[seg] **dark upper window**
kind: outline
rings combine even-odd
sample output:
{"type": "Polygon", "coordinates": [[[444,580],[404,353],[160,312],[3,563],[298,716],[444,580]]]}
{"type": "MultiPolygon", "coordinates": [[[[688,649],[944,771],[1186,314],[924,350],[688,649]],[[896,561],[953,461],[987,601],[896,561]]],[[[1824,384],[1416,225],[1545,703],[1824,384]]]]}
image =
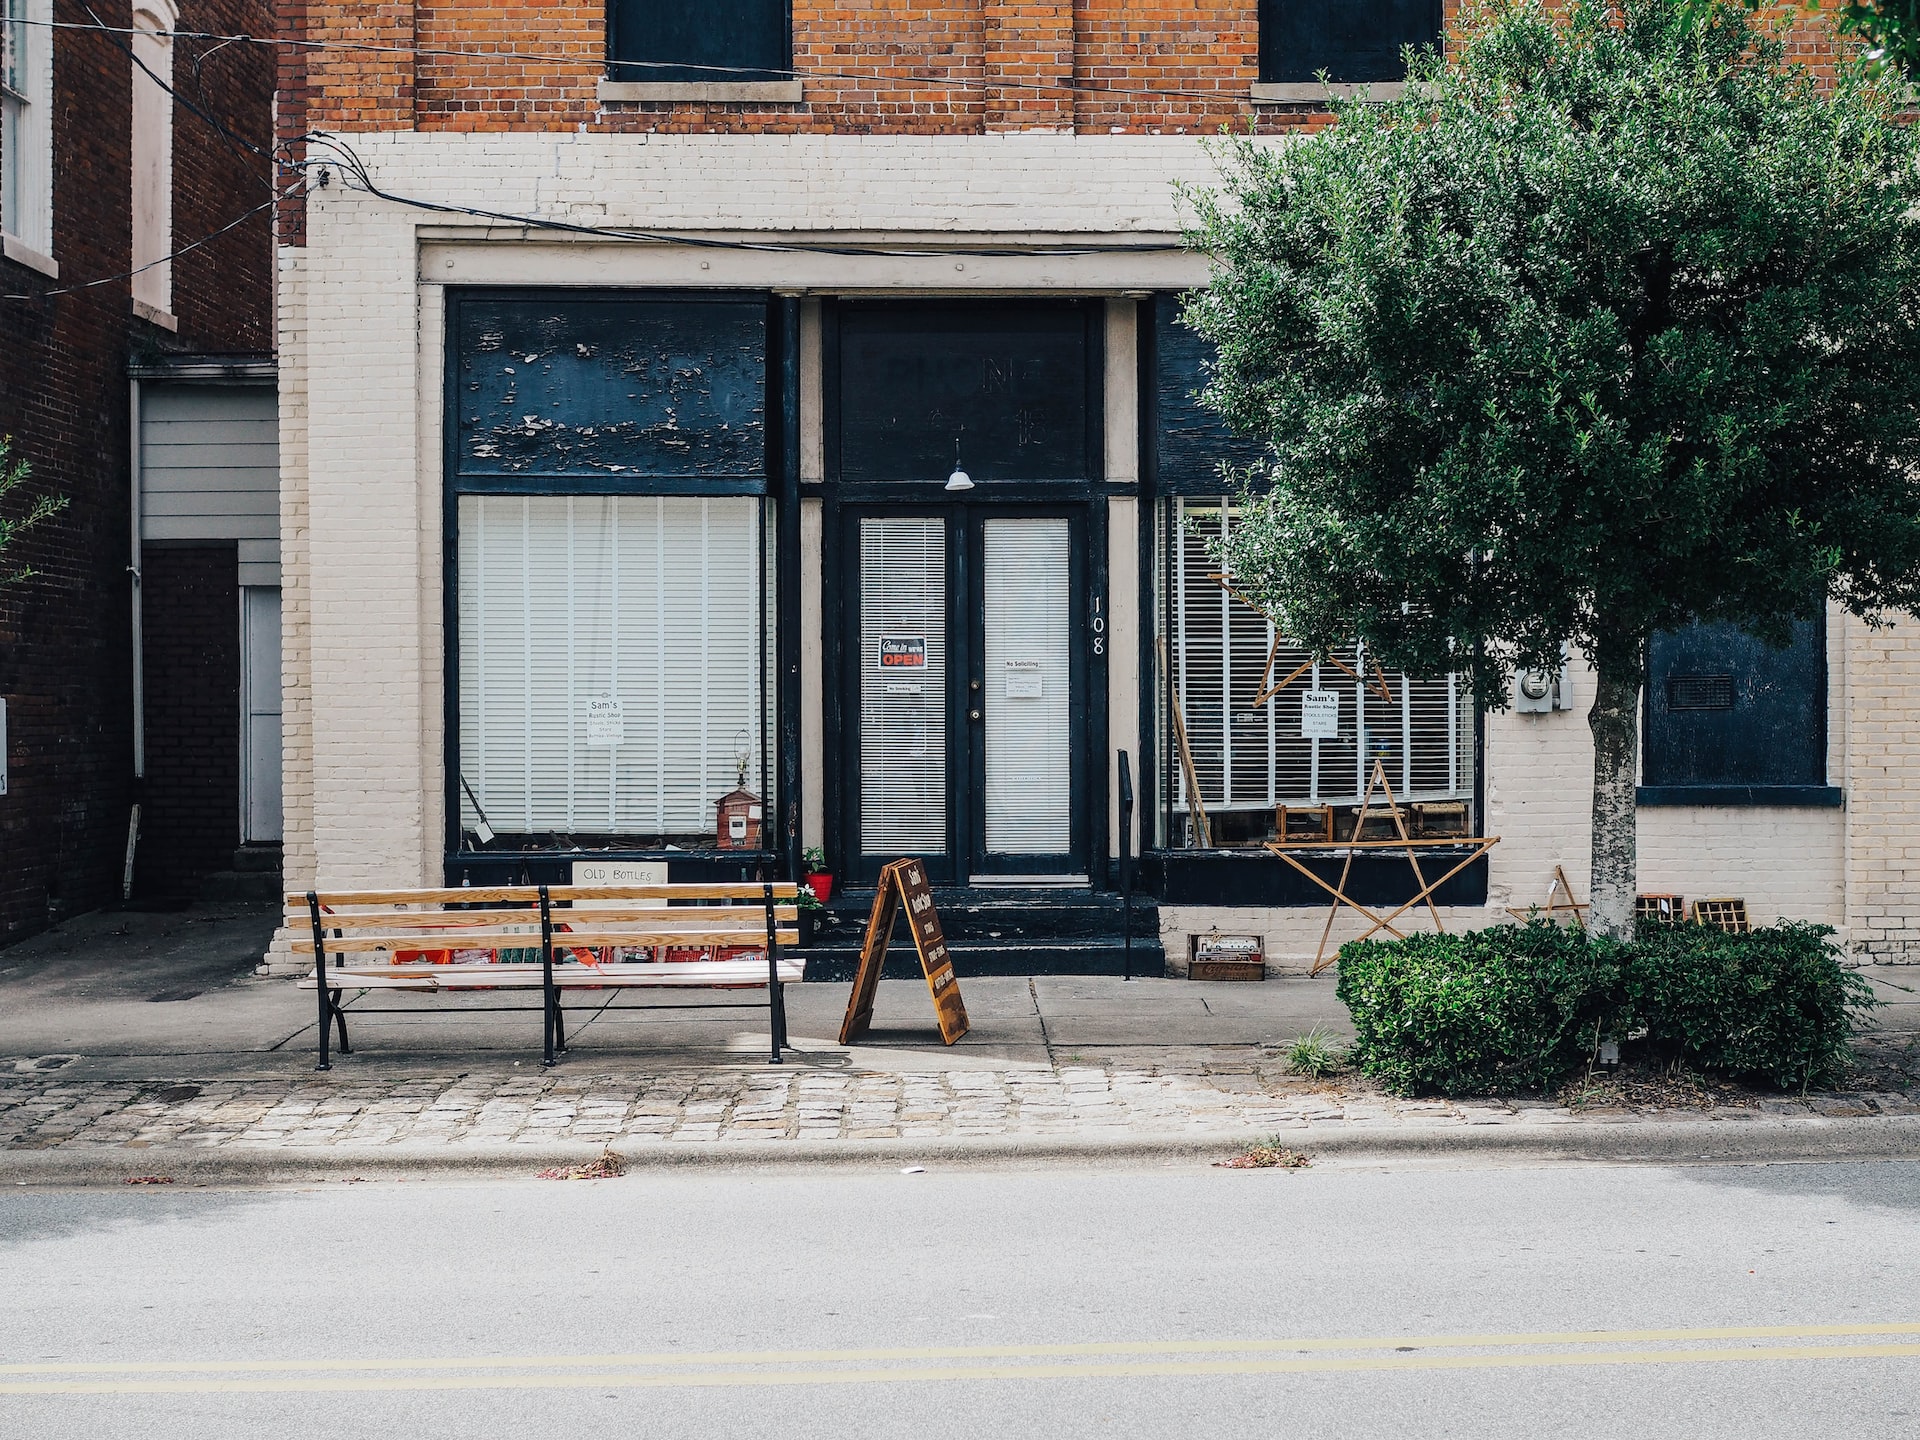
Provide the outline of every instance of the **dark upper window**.
{"type": "Polygon", "coordinates": [[[1645,787],[1804,787],[1825,785],[1826,671],[1823,622],[1796,622],[1791,643],[1779,650],[1729,624],[1707,624],[1655,635],[1650,646],[1643,747],[1643,778],[1645,787]]]}
{"type": "Polygon", "coordinates": [[[683,493],[765,490],[766,479],[767,301],[760,295],[593,294],[555,290],[539,294],[465,292],[454,305],[454,478],[462,489],[515,491],[523,481],[541,478],[548,489],[683,493]]]}
{"type": "Polygon", "coordinates": [[[1162,293],[1152,300],[1152,383],[1146,399],[1151,408],[1153,484],[1160,493],[1215,497],[1230,487],[1222,480],[1222,463],[1241,469],[1260,462],[1267,450],[1258,440],[1232,432],[1221,418],[1201,401],[1200,394],[1210,380],[1216,351],[1213,345],[1180,321],[1180,296],[1162,293]]]}
{"type": "Polygon", "coordinates": [[[790,0],[706,0],[694,5],[681,0],[612,0],[610,7],[609,75],[621,82],[731,83],[776,81],[791,78],[790,0]]]}
{"type": "Polygon", "coordinates": [[[1440,0],[1261,0],[1259,77],[1262,83],[1312,83],[1323,70],[1333,82],[1397,82],[1406,79],[1401,48],[1437,43],[1442,25],[1440,0]]]}
{"type": "Polygon", "coordinates": [[[848,482],[943,482],[958,461],[976,482],[1085,480],[1097,477],[1101,465],[1099,307],[1071,301],[975,302],[845,302],[833,311],[829,414],[836,418],[827,435],[829,474],[848,482]]]}

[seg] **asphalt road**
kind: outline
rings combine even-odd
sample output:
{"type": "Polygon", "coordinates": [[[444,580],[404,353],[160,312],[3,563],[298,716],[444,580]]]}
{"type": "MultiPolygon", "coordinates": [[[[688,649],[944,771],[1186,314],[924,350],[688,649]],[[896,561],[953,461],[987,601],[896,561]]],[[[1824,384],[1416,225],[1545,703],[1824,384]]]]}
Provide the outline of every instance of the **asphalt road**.
{"type": "Polygon", "coordinates": [[[1154,1170],[646,1172],[603,1182],[405,1180],[281,1190],[15,1191],[0,1197],[0,1435],[41,1437],[494,1436],[828,1437],[1183,1436],[1741,1437],[1920,1434],[1920,1162],[1745,1167],[1339,1168],[1238,1173],[1186,1166],[1154,1170]]]}

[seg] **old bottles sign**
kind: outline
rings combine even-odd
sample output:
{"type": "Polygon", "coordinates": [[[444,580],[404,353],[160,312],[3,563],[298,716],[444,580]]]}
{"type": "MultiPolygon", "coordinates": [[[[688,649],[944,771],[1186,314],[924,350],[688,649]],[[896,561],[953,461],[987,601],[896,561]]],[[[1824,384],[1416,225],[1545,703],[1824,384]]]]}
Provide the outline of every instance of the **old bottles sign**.
{"type": "Polygon", "coordinates": [[[951,1046],[970,1029],[924,867],[918,860],[902,858],[883,867],[862,947],[860,961],[838,1043],[851,1044],[869,1031],[877,988],[896,917],[904,909],[915,948],[933,1001],[943,1042],[951,1046]]]}

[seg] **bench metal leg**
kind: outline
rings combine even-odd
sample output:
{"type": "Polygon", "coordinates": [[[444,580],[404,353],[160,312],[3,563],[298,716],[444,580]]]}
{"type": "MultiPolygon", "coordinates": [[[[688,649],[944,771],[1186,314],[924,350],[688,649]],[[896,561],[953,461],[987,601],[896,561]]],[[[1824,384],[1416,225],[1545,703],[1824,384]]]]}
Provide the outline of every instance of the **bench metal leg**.
{"type": "MultiPolygon", "coordinates": [[[[342,989],[333,989],[330,993],[329,1007],[334,1021],[338,1028],[338,1051],[344,1056],[352,1053],[349,1042],[345,1016],[341,1001],[342,989]]],[[[326,1029],[324,1020],[321,1028],[326,1029]]]]}
{"type": "Polygon", "coordinates": [[[785,1046],[786,1036],[782,988],[778,972],[777,926],[774,893],[771,883],[764,883],[762,895],[766,928],[766,954],[768,969],[770,1044],[770,1063],[776,1065],[783,1063],[782,1051],[785,1046]]]}
{"type": "Polygon", "coordinates": [[[564,1054],[568,1049],[564,1019],[564,1010],[561,1000],[561,993],[556,989],[553,1005],[553,1017],[555,1049],[564,1054]]]}
{"type": "MultiPolygon", "coordinates": [[[[318,1034],[318,1061],[315,1069],[323,1072],[332,1069],[328,1050],[332,1020],[332,1011],[337,1008],[337,999],[330,1000],[327,979],[327,958],[320,906],[316,892],[309,891],[306,896],[310,917],[316,964],[315,979],[316,983],[318,1034]]],[[[344,1023],[342,1022],[342,1049],[344,1053],[344,1023]]]]}
{"type": "Polygon", "coordinates": [[[543,1010],[543,1068],[552,1068],[557,1064],[556,1047],[564,1049],[559,992],[554,983],[551,909],[549,887],[542,885],[538,888],[541,934],[543,1010]]]}

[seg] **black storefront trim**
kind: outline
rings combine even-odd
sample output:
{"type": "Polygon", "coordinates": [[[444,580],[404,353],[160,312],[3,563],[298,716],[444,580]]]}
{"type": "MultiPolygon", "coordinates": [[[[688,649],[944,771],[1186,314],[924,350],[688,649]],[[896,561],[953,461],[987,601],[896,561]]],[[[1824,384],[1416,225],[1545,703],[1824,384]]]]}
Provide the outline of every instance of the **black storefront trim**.
{"type": "MultiPolygon", "coordinates": [[[[1141,887],[1163,904],[1271,908],[1323,908],[1331,903],[1330,894],[1267,852],[1155,850],[1141,857],[1141,887]]],[[[1405,854],[1375,853],[1354,856],[1345,891],[1349,898],[1371,907],[1396,906],[1411,900],[1419,890],[1405,854]]],[[[1489,861],[1483,854],[1433,892],[1439,905],[1473,907],[1487,904],[1489,861]]],[[[1470,851],[1436,846],[1419,851],[1421,872],[1429,878],[1444,874],[1470,851]]],[[[1345,857],[1299,857],[1316,875],[1337,886],[1345,857]]]]}
{"type": "Polygon", "coordinates": [[[1637,788],[1637,803],[1643,807],[1765,807],[1838,808],[1844,805],[1844,792],[1840,786],[1809,784],[1805,785],[1671,785],[1641,786],[1637,788]]]}
{"type": "MultiPolygon", "coordinates": [[[[798,636],[798,300],[761,291],[713,292],[639,288],[577,290],[569,287],[449,287],[444,320],[442,487],[444,870],[446,885],[570,883],[574,861],[668,862],[670,882],[790,878],[796,873],[799,803],[799,757],[796,739],[799,713],[798,636]],[[762,616],[762,635],[768,618],[791,618],[775,627],[774,734],[780,737],[778,795],[766,812],[772,849],[698,852],[654,850],[464,850],[459,753],[458,501],[468,494],[578,494],[756,496],[776,501],[762,510],[776,549],[776,617],[762,616]],[[543,303],[558,299],[568,302],[675,301],[720,304],[756,303],[765,307],[764,380],[766,427],[762,473],[691,475],[462,472],[460,459],[461,343],[463,306],[510,301],[543,303]]],[[[763,773],[773,774],[763,753],[763,773]]]]}
{"type": "Polygon", "coordinates": [[[462,851],[446,856],[446,885],[571,885],[572,867],[576,862],[667,862],[669,884],[753,880],[776,873],[782,857],[772,851],[744,850],[696,852],[680,851],[462,851]]]}

